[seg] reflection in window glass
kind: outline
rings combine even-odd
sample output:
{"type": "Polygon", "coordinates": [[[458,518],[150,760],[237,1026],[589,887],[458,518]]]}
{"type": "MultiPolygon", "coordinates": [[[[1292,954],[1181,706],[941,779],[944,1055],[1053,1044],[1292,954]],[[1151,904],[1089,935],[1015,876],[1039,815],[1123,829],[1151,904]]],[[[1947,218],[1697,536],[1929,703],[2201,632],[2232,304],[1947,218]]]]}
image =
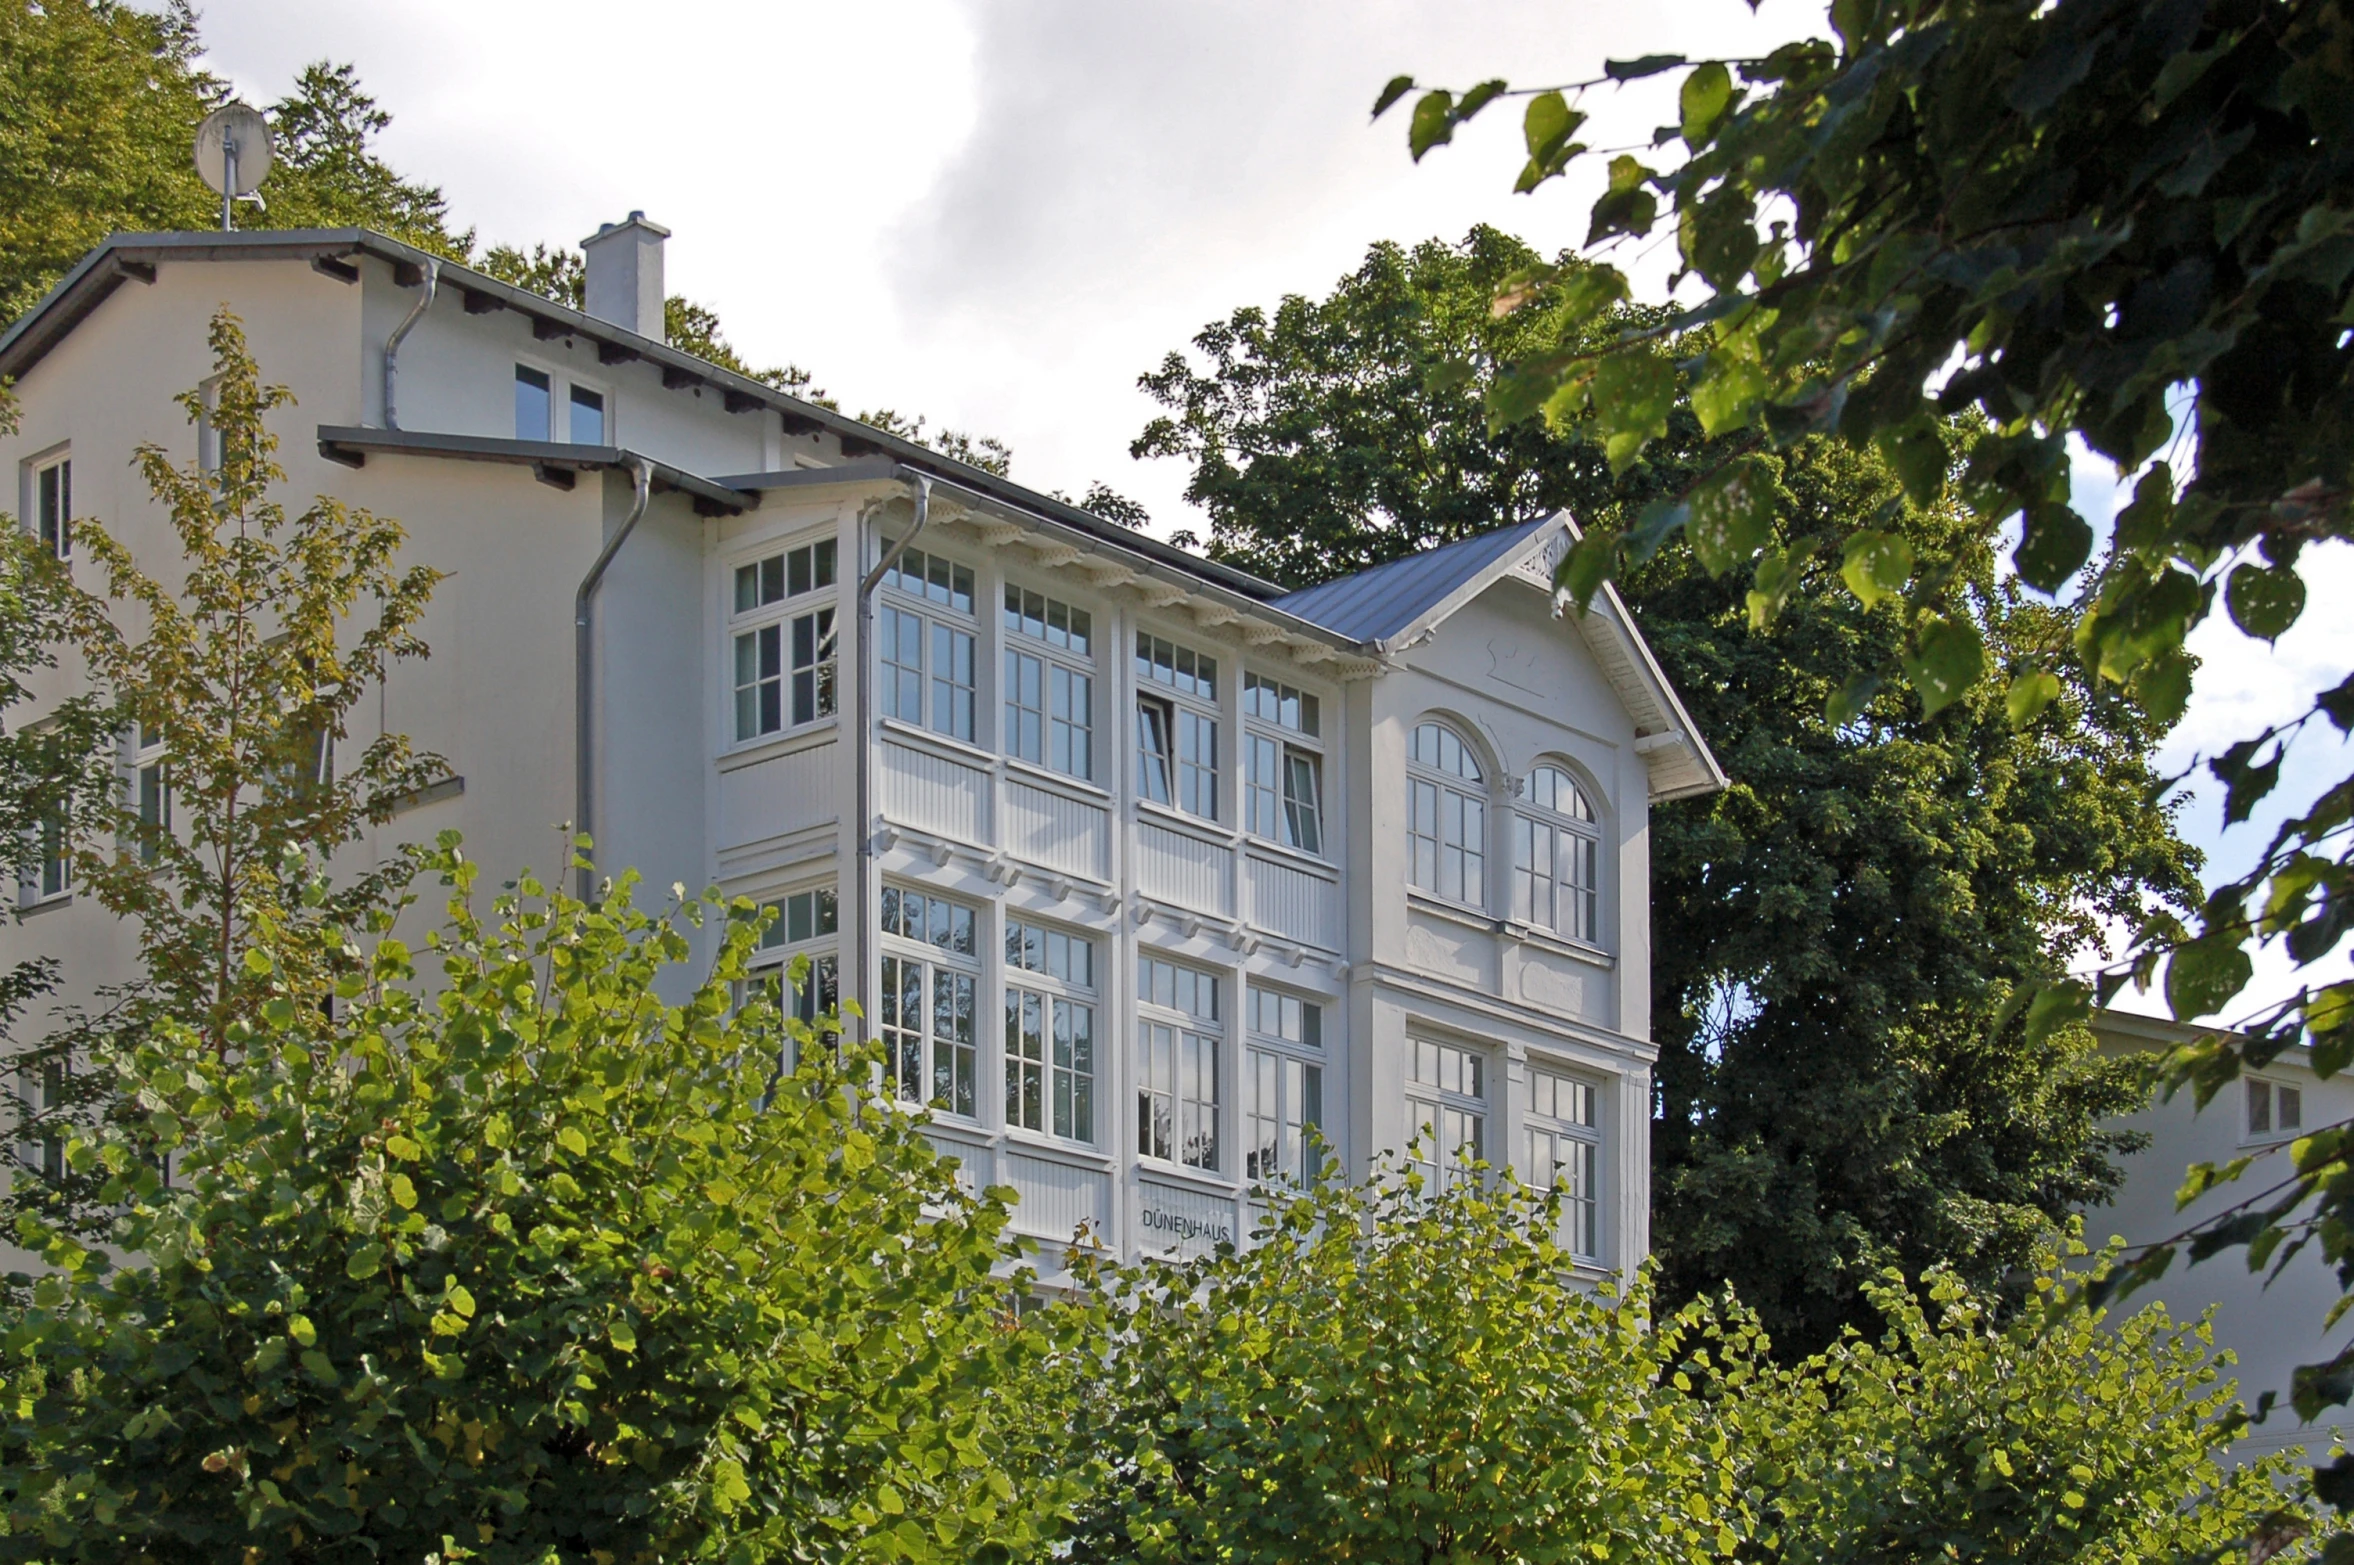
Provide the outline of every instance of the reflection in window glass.
{"type": "Polygon", "coordinates": [[[552,383],[547,373],[518,364],[515,368],[515,439],[531,441],[546,441],[551,438],[552,400],[552,383]]]}

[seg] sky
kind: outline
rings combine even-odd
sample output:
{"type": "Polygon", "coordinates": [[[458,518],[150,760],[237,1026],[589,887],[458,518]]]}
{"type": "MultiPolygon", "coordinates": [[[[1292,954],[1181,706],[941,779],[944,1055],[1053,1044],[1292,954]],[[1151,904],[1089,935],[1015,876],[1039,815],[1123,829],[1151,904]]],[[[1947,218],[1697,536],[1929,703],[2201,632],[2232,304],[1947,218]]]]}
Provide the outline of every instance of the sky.
{"type": "MultiPolygon", "coordinates": [[[[1017,481],[1076,495],[1098,479],[1149,507],[1160,533],[1201,524],[1183,501],[1181,464],[1132,462],[1127,445],[1158,410],[1135,381],[1203,327],[1241,306],[1324,292],[1378,240],[1455,239],[1485,221],[1553,250],[1580,238],[1594,184],[1560,181],[1529,197],[1509,192],[1522,159],[1517,111],[1499,106],[1416,167],[1404,151],[1402,114],[1368,126],[1370,102],[1394,73],[1457,87],[1497,74],[1528,86],[1592,79],[1605,59],[1659,52],[1754,53],[1823,26],[1820,0],[1685,0],[1635,6],[1608,0],[1026,0],[874,0],[855,6],[728,0],[410,1],[399,8],[337,0],[211,0],[202,18],[210,65],[259,105],[283,95],[306,62],[349,61],[394,120],[379,149],[404,174],[441,185],[456,223],[488,243],[573,242],[636,208],[667,227],[670,289],[718,309],[731,340],[752,363],[796,362],[851,412],[882,407],[1010,444],[1017,481]]],[[[2212,622],[2194,645],[2205,660],[2191,711],[2159,760],[2170,769],[2301,706],[2354,668],[2354,647],[2327,609],[2354,588],[2354,557],[2342,550],[2308,561],[2315,613],[2270,650],[2212,622]]],[[[1587,93],[1592,146],[1641,144],[1673,116],[1672,77],[1587,93]]],[[[2281,810],[2226,832],[2211,783],[2189,794],[2184,829],[2221,873],[2245,864],[2281,810]]],[[[2345,747],[2322,735],[2292,753],[2281,799],[2299,803],[2345,771],[2345,747]]],[[[2078,467],[2079,508],[2103,523],[2127,494],[2088,456],[2078,467]]],[[[1640,289],[1662,290],[1672,255],[1656,245],[1631,265],[1640,289]]],[[[2263,956],[2250,1002],[2294,987],[2282,959],[2263,956]]],[[[2159,997],[2126,994],[2125,1006],[2162,1011],[2159,997]]]]}

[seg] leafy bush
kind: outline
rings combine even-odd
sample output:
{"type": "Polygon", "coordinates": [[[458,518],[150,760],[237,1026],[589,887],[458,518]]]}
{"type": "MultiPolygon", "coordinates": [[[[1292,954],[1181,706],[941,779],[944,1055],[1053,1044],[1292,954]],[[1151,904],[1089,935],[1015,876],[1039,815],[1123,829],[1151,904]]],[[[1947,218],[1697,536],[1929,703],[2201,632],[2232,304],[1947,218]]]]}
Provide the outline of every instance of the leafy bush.
{"type": "MultiPolygon", "coordinates": [[[[471,905],[475,871],[448,837],[429,861],[454,888],[447,925],[417,957],[388,935],[388,914],[326,1016],[319,995],[283,983],[218,1051],[188,1026],[165,1026],[122,1070],[138,1123],[71,1148],[124,1206],[110,1255],[52,1230],[44,1276],[0,1347],[7,1419],[0,1429],[0,1558],[51,1561],[942,1559],[1028,1551],[1078,1483],[1044,1469],[1060,1430],[1023,1397],[1065,1316],[1018,1320],[1020,1278],[1001,1278],[1003,1200],[964,1195],[913,1119],[871,1105],[871,1059],[790,1024],[800,1064],[778,1074],[779,1017],[764,999],[732,1011],[757,915],[738,902],[715,971],[678,1007],[655,992],[712,903],[653,918],[632,905],[627,882],[594,909],[526,880],[483,920],[471,905]],[[139,1155],[147,1144],[170,1150],[170,1180],[139,1155]]],[[[246,959],[259,979],[276,972],[267,930],[246,959]]]]}

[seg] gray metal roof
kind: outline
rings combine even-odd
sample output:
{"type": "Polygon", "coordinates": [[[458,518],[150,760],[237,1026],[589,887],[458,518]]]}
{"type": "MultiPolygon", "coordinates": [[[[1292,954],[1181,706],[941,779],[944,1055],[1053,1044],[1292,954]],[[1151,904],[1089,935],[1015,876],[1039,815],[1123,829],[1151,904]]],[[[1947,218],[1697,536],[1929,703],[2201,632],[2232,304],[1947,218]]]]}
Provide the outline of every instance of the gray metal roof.
{"type": "Polygon", "coordinates": [[[1513,558],[1552,518],[1544,518],[1515,527],[1500,529],[1382,564],[1277,599],[1274,606],[1361,643],[1383,640],[1403,632],[1456,591],[1503,560],[1513,558]]]}

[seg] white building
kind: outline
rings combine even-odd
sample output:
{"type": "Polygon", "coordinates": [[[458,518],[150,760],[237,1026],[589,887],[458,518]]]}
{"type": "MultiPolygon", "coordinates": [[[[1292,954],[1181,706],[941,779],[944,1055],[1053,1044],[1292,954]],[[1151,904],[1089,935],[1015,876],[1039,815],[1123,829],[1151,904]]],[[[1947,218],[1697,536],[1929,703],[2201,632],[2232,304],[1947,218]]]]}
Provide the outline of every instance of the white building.
{"type": "MultiPolygon", "coordinates": [[[[354,856],[457,828],[495,877],[560,861],[559,821],[585,821],[604,864],[777,904],[776,960],[810,954],[828,987],[843,970],[893,1052],[892,1090],[935,1107],[935,1133],[981,1180],[1018,1190],[1017,1230],[1052,1242],[1086,1222],[1118,1249],[1197,1249],[1247,1230],[1252,1183],[1297,1172],[1311,1124],[1357,1174],[1429,1122],[1442,1172],[1465,1148],[1570,1183],[1569,1237],[1598,1273],[1630,1267],[1646,1252],[1649,1084],[1647,811],[1654,801],[1722,786],[1722,776],[1618,601],[1556,618],[1547,585],[1566,519],[1501,531],[1293,595],[670,349],[660,340],[662,230],[635,218],[590,239],[586,315],[362,231],[115,236],[0,338],[0,375],[17,378],[24,422],[1,446],[28,526],[70,547],[70,514],[103,518],[154,573],[172,569],[171,541],[129,458],[148,439],[194,455],[195,434],[169,399],[207,377],[205,322],[224,303],[240,316],[264,373],[299,399],[277,422],[291,495],[324,492],[404,522],[412,556],[448,572],[422,630],[433,657],[396,669],[366,719],[446,758],[452,771],[354,856]]],[[[131,934],[57,883],[30,885],[6,955],[58,954],[77,989],[127,974],[131,934]]]]}
{"type": "MultiPolygon", "coordinates": [[[[2151,1137],[2148,1147],[2122,1160],[2126,1178],[2114,1204],[2087,1214],[2086,1236],[2096,1244],[2115,1234],[2136,1246],[2166,1240],[2278,1183],[2289,1174],[2287,1148],[2303,1134],[2354,1119],[2354,1079],[2316,1077],[2307,1048],[2292,1048],[2261,1070],[2247,1072],[2199,1110],[2188,1089],[2168,1101],[2154,1093],[2150,1107],[2121,1123],[2151,1137]],[[2223,1165],[2243,1156],[2255,1159],[2240,1181],[2211,1190],[2180,1211],[2175,1197],[2193,1163],[2223,1165]]],[[[2241,1398],[2253,1410],[2266,1391],[2279,1393],[2279,1408],[2233,1446],[2242,1459],[2296,1446],[2324,1456],[2334,1440],[2354,1436],[2354,1412],[2333,1408],[2314,1425],[2302,1425],[2288,1405],[2292,1373],[2298,1365],[2324,1361],[2354,1340],[2354,1319],[2325,1331],[2325,1323],[2342,1290],[2330,1264],[2312,1247],[2293,1258],[2275,1279],[2248,1269],[2246,1251],[2235,1247],[2194,1266],[2179,1257],[2162,1281],[2129,1297],[2121,1308],[2131,1310],[2155,1299],[2178,1321],[2194,1321],[2212,1307],[2216,1344],[2235,1353],[2241,1398]]],[[[2096,1014],[2093,1029],[2104,1051],[2119,1054],[2159,1053],[2212,1034],[2212,1030],[2106,1009],[2096,1014]]]]}

